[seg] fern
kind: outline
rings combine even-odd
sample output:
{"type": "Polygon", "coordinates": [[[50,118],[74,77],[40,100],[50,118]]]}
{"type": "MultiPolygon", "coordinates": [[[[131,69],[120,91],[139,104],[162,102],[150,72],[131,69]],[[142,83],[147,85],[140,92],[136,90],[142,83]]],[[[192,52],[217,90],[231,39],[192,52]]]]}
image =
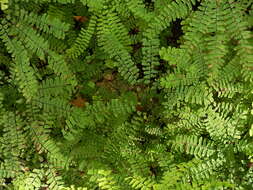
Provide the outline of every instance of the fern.
{"type": "Polygon", "coordinates": [[[90,20],[89,27],[86,29],[88,30],[82,29],[78,37],[75,42],[75,44],[70,48],[72,49],[67,50],[67,56],[74,58],[75,58],[82,54],[81,53],[85,51],[85,50],[88,46],[96,25],[96,18],[91,18],[90,20]]]}
{"type": "Polygon", "coordinates": [[[252,55],[253,46],[252,27],[252,1],[248,0],[197,0],[158,0],[154,1],[144,0],[35,0],[0,0],[0,183],[0,189],[44,189],[75,190],[100,189],[197,190],[224,189],[242,190],[253,190],[253,145],[252,138],[253,134],[252,55]]]}
{"type": "Polygon", "coordinates": [[[213,146],[213,143],[209,142],[201,137],[193,136],[176,136],[175,141],[174,139],[171,143],[172,145],[172,149],[178,150],[178,151],[193,155],[197,157],[203,157],[201,158],[209,157],[216,152],[213,146]]]}
{"type": "Polygon", "coordinates": [[[42,31],[43,32],[54,35],[55,37],[60,39],[64,39],[66,31],[70,30],[69,29],[69,25],[66,23],[61,22],[59,19],[50,17],[49,15],[45,14],[41,15],[37,15],[37,14],[32,12],[30,13],[27,12],[23,9],[21,9],[14,13],[16,13],[19,20],[21,20],[27,24],[31,25],[35,25],[37,29],[42,31]]]}

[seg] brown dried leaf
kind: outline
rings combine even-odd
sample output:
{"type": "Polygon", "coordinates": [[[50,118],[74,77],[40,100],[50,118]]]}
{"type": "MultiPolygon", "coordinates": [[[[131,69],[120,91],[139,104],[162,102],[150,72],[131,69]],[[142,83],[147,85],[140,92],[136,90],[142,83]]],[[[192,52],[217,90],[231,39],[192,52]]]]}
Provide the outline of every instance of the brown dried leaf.
{"type": "Polygon", "coordinates": [[[77,97],[77,98],[71,101],[71,104],[76,107],[80,107],[80,108],[85,106],[85,104],[86,100],[80,96],[77,97]]]}
{"type": "Polygon", "coordinates": [[[77,22],[81,22],[82,23],[87,21],[89,19],[87,17],[83,16],[73,16],[73,17],[77,22]]]}

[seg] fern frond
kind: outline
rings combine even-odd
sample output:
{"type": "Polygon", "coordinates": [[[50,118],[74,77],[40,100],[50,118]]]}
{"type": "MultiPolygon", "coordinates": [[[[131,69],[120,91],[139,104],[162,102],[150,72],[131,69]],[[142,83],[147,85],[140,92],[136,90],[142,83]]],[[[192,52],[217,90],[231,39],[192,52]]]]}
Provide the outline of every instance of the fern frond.
{"type": "Polygon", "coordinates": [[[64,182],[63,181],[62,177],[57,175],[57,170],[53,168],[49,168],[44,172],[46,173],[42,176],[45,176],[47,179],[46,183],[49,189],[54,189],[58,190],[58,189],[60,190],[64,188],[65,186],[64,182]]]}
{"type": "Polygon", "coordinates": [[[154,180],[139,176],[132,176],[134,177],[129,177],[124,180],[130,181],[129,182],[129,183],[133,189],[137,189],[146,190],[152,189],[152,187],[153,187],[155,183],[154,180]]]}
{"type": "Polygon", "coordinates": [[[52,69],[57,76],[60,76],[61,79],[65,81],[69,84],[70,84],[73,89],[77,84],[77,82],[75,76],[72,72],[67,64],[67,62],[65,61],[63,56],[52,51],[49,51],[48,62],[48,67],[52,69]]]}
{"type": "Polygon", "coordinates": [[[210,160],[209,160],[201,162],[190,168],[190,172],[193,179],[197,181],[208,179],[211,177],[209,176],[215,176],[219,170],[219,169],[222,165],[224,163],[223,160],[216,160],[212,159],[210,160]]]}
{"type": "Polygon", "coordinates": [[[76,187],[73,185],[69,186],[71,187],[66,187],[60,189],[62,190],[88,190],[87,187],[76,187]]]}
{"type": "Polygon", "coordinates": [[[127,3],[128,8],[130,9],[134,16],[143,20],[147,23],[149,23],[154,17],[154,15],[145,8],[145,6],[142,1],[138,0],[139,1],[133,0],[128,0],[127,3]]]}
{"type": "Polygon", "coordinates": [[[0,163],[0,178],[13,178],[19,175],[19,172],[20,171],[16,170],[16,168],[12,166],[8,166],[8,164],[4,163],[0,163]]]}
{"type": "Polygon", "coordinates": [[[23,9],[19,9],[15,14],[17,15],[18,19],[19,20],[27,24],[28,25],[33,25],[39,30],[45,32],[45,33],[54,35],[56,38],[60,39],[64,39],[65,35],[65,34],[69,29],[69,24],[65,23],[61,21],[57,18],[53,18],[53,17],[47,14],[39,15],[35,13],[31,12],[29,13],[23,9]]]}
{"type": "Polygon", "coordinates": [[[2,22],[5,25],[0,25],[0,36],[6,45],[9,52],[13,55],[15,63],[15,64],[12,68],[12,76],[18,85],[20,90],[27,99],[27,101],[31,101],[31,99],[36,96],[35,95],[37,92],[38,87],[38,83],[36,79],[34,70],[29,66],[29,57],[28,53],[20,41],[19,42],[16,38],[12,39],[10,37],[10,30],[7,24],[4,19],[2,22]]]}
{"type": "Polygon", "coordinates": [[[103,190],[107,190],[105,189],[112,190],[117,190],[121,189],[117,184],[116,178],[115,180],[112,174],[110,173],[113,173],[109,170],[90,170],[89,169],[88,174],[91,175],[90,181],[97,183],[99,188],[103,190]]]}
{"type": "MultiPolygon", "coordinates": [[[[87,106],[86,111],[86,113],[92,122],[91,125],[94,122],[102,123],[107,119],[112,119],[112,116],[118,118],[122,118],[122,119],[130,113],[134,111],[136,103],[134,99],[133,99],[129,101],[123,99],[123,100],[116,99],[112,99],[111,102],[107,103],[107,105],[106,105],[101,102],[97,102],[90,106],[87,106]]],[[[125,120],[121,120],[122,123],[125,120]]],[[[86,123],[89,125],[87,122],[86,123]]]]}
{"type": "Polygon", "coordinates": [[[60,95],[64,97],[68,97],[71,92],[72,92],[72,88],[71,88],[70,84],[66,84],[60,77],[56,77],[54,78],[49,78],[43,81],[41,85],[38,90],[38,94],[40,97],[44,96],[42,97],[48,96],[46,97],[55,96],[53,97],[60,95]]]}
{"type": "Polygon", "coordinates": [[[99,12],[103,9],[105,5],[104,5],[106,1],[102,0],[81,0],[80,2],[84,5],[89,7],[91,12],[99,12]]]}
{"type": "Polygon", "coordinates": [[[54,115],[57,114],[63,116],[65,116],[69,114],[71,109],[71,106],[66,100],[59,97],[53,97],[55,98],[49,97],[36,97],[38,98],[33,98],[32,102],[32,106],[36,107],[37,108],[42,109],[44,112],[54,114],[54,115]]]}
{"type": "MultiPolygon", "coordinates": [[[[126,28],[121,21],[119,16],[113,11],[109,9],[108,10],[104,10],[103,14],[98,17],[98,33],[99,35],[105,33],[110,33],[114,34],[116,38],[124,47],[128,52],[130,49],[129,44],[130,46],[130,41],[127,29],[126,28]]],[[[98,40],[98,44],[100,43],[98,40]]],[[[102,36],[101,37],[102,39],[102,36]]]]}
{"type": "Polygon", "coordinates": [[[28,27],[20,22],[14,27],[10,27],[9,35],[10,34],[18,37],[15,38],[20,41],[25,48],[26,49],[31,52],[36,54],[40,59],[45,60],[45,55],[49,48],[47,41],[45,41],[45,39],[38,35],[36,31],[29,27],[28,27]]]}
{"type": "Polygon", "coordinates": [[[187,153],[193,155],[198,158],[207,158],[211,156],[211,155],[215,153],[214,143],[204,138],[196,136],[192,136],[180,135],[175,137],[175,140],[173,140],[170,142],[168,143],[172,145],[171,149],[172,148],[174,150],[187,153]]]}
{"type": "Polygon", "coordinates": [[[144,75],[143,81],[145,84],[149,84],[154,77],[155,77],[158,72],[157,72],[156,68],[159,64],[158,58],[155,56],[159,54],[159,44],[160,44],[159,40],[156,35],[153,34],[153,32],[151,32],[147,34],[147,38],[144,38],[142,41],[143,44],[142,53],[144,55],[141,63],[143,67],[144,75]]]}
{"type": "Polygon", "coordinates": [[[221,116],[213,111],[209,110],[211,111],[208,111],[208,118],[206,121],[207,130],[209,133],[212,139],[215,140],[226,142],[230,141],[234,139],[240,139],[241,137],[241,133],[237,128],[237,127],[233,121],[232,119],[226,119],[221,116]]]}
{"type": "Polygon", "coordinates": [[[33,122],[29,127],[30,131],[30,135],[32,138],[32,140],[36,149],[36,150],[39,154],[43,153],[43,152],[47,154],[48,160],[53,166],[57,167],[61,167],[63,168],[68,167],[68,159],[61,153],[60,149],[56,144],[55,140],[49,135],[49,130],[47,129],[42,128],[41,126],[42,125],[37,122],[33,122]]]}
{"type": "Polygon", "coordinates": [[[90,18],[90,20],[89,25],[87,29],[82,28],[78,36],[75,41],[74,45],[69,49],[67,51],[67,56],[72,58],[76,58],[82,54],[85,51],[89,44],[91,38],[94,32],[96,25],[96,16],[94,16],[90,18]]]}
{"type": "MultiPolygon", "coordinates": [[[[51,3],[49,2],[55,3],[66,4],[70,3],[74,3],[76,1],[74,0],[35,0],[36,3],[51,3]]],[[[29,2],[32,0],[14,0],[17,1],[29,2]]]]}
{"type": "Polygon", "coordinates": [[[129,54],[124,48],[115,38],[115,37],[109,34],[107,34],[105,39],[107,40],[105,47],[106,48],[108,48],[107,52],[109,53],[108,51],[110,47],[108,46],[112,46],[114,47],[110,49],[110,54],[113,56],[111,57],[115,57],[118,62],[118,70],[122,77],[131,84],[135,84],[138,83],[138,72],[139,70],[136,65],[131,58],[129,54]]]}

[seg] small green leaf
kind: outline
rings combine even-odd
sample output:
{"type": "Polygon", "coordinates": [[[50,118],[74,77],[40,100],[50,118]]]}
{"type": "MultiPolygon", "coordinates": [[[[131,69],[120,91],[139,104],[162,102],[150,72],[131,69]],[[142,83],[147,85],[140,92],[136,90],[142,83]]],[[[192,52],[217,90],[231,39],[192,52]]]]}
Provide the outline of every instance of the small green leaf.
{"type": "Polygon", "coordinates": [[[253,136],[253,125],[252,123],[251,128],[249,131],[249,135],[252,136],[253,136]]]}
{"type": "Polygon", "coordinates": [[[87,85],[91,88],[94,89],[96,85],[95,84],[94,82],[90,81],[89,81],[87,85]]]}

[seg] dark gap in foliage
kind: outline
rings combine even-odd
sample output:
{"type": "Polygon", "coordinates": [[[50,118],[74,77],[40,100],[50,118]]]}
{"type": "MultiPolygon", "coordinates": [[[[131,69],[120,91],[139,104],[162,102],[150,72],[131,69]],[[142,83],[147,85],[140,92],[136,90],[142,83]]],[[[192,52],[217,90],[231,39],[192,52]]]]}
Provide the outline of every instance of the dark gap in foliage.
{"type": "Polygon", "coordinates": [[[251,10],[252,12],[253,4],[252,2],[251,4],[249,4],[245,11],[245,13],[249,15],[250,13],[251,10]]]}
{"type": "MultiPolygon", "coordinates": [[[[140,62],[141,61],[138,61],[139,52],[140,52],[142,47],[142,43],[141,42],[137,42],[139,43],[131,44],[132,49],[131,53],[130,53],[133,58],[133,61],[135,61],[137,67],[140,71],[139,75],[139,79],[143,78],[144,76],[142,66],[140,62]]],[[[128,34],[131,35],[137,35],[140,31],[136,26],[135,28],[131,28],[128,34]]]]}
{"type": "Polygon", "coordinates": [[[48,62],[46,61],[39,60],[37,63],[37,65],[36,65],[38,69],[44,69],[48,66],[48,62]]]}
{"type": "Polygon", "coordinates": [[[133,44],[131,45],[133,49],[133,54],[137,52],[141,47],[142,49],[142,43],[138,42],[140,43],[133,44]]]}
{"type": "Polygon", "coordinates": [[[178,48],[180,45],[180,43],[178,42],[180,38],[183,34],[181,23],[182,20],[180,19],[176,19],[176,21],[172,22],[171,27],[171,33],[170,35],[166,37],[167,46],[176,47],[178,48]]]}
{"type": "Polygon", "coordinates": [[[75,16],[73,17],[74,23],[74,29],[80,30],[84,27],[86,27],[88,22],[88,21],[91,19],[87,17],[89,16],[81,16],[77,15],[79,16],[75,16]]]}
{"type": "Polygon", "coordinates": [[[32,64],[31,62],[31,66],[33,66],[37,68],[39,70],[37,70],[40,74],[41,72],[41,78],[42,76],[41,80],[38,81],[42,81],[54,75],[55,74],[51,71],[50,73],[45,72],[45,73],[43,72],[47,70],[47,66],[49,65],[48,62],[48,57],[47,53],[45,54],[47,55],[45,59],[46,60],[42,60],[38,58],[34,57],[34,60],[32,64]]]}
{"type": "MultiPolygon", "coordinates": [[[[134,58],[135,56],[138,57],[138,51],[141,51],[142,45],[142,43],[140,42],[136,42],[138,43],[131,44],[132,50],[132,52],[130,53],[134,58]]],[[[128,34],[131,35],[137,35],[140,31],[139,29],[135,27],[136,28],[132,28],[129,32],[128,34]]]]}
{"type": "Polygon", "coordinates": [[[147,9],[151,11],[155,10],[154,9],[154,1],[152,0],[145,0],[144,3],[147,9]]]}
{"type": "Polygon", "coordinates": [[[153,0],[145,0],[145,4],[146,3],[150,4],[153,3],[153,0]]]}
{"type": "Polygon", "coordinates": [[[47,12],[48,8],[49,7],[45,4],[42,4],[44,5],[39,7],[41,8],[38,12],[38,14],[43,14],[47,12]]]}
{"type": "Polygon", "coordinates": [[[0,8],[0,16],[1,18],[4,14],[4,13],[0,8]]]}
{"type": "Polygon", "coordinates": [[[42,76],[42,80],[38,80],[42,82],[43,81],[54,76],[56,74],[52,73],[50,74],[46,74],[42,76]]]}
{"type": "Polygon", "coordinates": [[[138,79],[142,79],[144,77],[144,73],[141,63],[137,63],[136,65],[140,72],[139,71],[139,75],[138,79]]]}
{"type": "Polygon", "coordinates": [[[166,122],[162,121],[163,118],[159,117],[159,126],[162,130],[167,126],[166,122]]]}
{"type": "Polygon", "coordinates": [[[150,101],[152,102],[150,103],[153,103],[155,105],[159,104],[159,98],[154,96],[155,97],[152,97],[150,101]]]}
{"type": "Polygon", "coordinates": [[[162,72],[160,73],[166,73],[167,71],[166,61],[165,61],[161,59],[160,58],[159,63],[160,63],[158,67],[158,70],[162,72]]]}
{"type": "Polygon", "coordinates": [[[196,1],[196,4],[192,6],[193,11],[194,11],[198,10],[198,8],[201,4],[201,2],[200,1],[196,1]]]}
{"type": "Polygon", "coordinates": [[[14,178],[5,178],[5,183],[7,184],[11,184],[13,179],[14,178]]]}
{"type": "Polygon", "coordinates": [[[129,35],[134,35],[139,33],[140,32],[138,28],[133,28],[129,31],[129,35]]]}
{"type": "Polygon", "coordinates": [[[9,75],[9,72],[7,66],[3,64],[0,64],[0,71],[2,71],[6,74],[9,75]]]}
{"type": "Polygon", "coordinates": [[[74,22],[74,29],[79,30],[81,30],[82,26],[82,23],[77,21],[76,19],[74,22]]]}
{"type": "Polygon", "coordinates": [[[91,55],[94,53],[92,48],[87,48],[87,52],[91,55]]]}
{"type": "Polygon", "coordinates": [[[165,61],[161,59],[160,58],[159,63],[160,63],[158,67],[157,68],[157,69],[160,73],[160,75],[166,74],[167,72],[171,72],[169,73],[173,72],[173,71],[175,67],[172,65],[170,65],[165,61]]]}
{"type": "Polygon", "coordinates": [[[205,139],[208,139],[212,141],[214,140],[211,140],[211,139],[210,135],[206,132],[206,133],[201,134],[201,137],[205,139]]]}
{"type": "Polygon", "coordinates": [[[153,165],[152,163],[149,167],[150,173],[151,171],[151,176],[153,176],[157,177],[158,175],[161,171],[160,167],[155,163],[153,165]]]}

